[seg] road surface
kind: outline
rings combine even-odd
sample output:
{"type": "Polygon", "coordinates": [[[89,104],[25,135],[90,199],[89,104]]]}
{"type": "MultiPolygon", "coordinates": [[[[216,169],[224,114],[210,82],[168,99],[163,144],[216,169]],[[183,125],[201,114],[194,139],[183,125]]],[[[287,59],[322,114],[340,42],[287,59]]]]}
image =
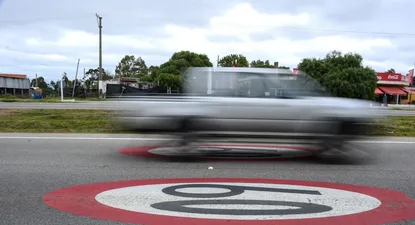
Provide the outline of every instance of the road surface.
{"type": "MultiPolygon", "coordinates": [[[[85,101],[83,102],[79,102],[57,103],[22,103],[24,102],[18,103],[19,102],[10,103],[0,102],[0,108],[13,109],[94,109],[115,110],[119,110],[123,108],[128,108],[128,101],[85,101]]],[[[373,107],[373,113],[384,115],[403,116],[415,116],[415,110],[389,110],[373,107]]]]}
{"type": "MultiPolygon", "coordinates": [[[[410,198],[415,198],[415,147],[415,139],[403,138],[371,139],[357,144],[369,154],[374,154],[377,160],[365,161],[356,161],[352,164],[346,164],[339,160],[322,162],[313,160],[263,161],[242,162],[234,161],[213,161],[207,160],[196,163],[186,162],[177,162],[128,156],[119,153],[117,149],[141,145],[154,145],[169,138],[158,136],[112,135],[22,134],[0,134],[0,205],[1,225],[20,224],[41,224],[45,225],[54,224],[69,225],[88,224],[93,225],[116,224],[124,224],[78,216],[56,210],[45,205],[42,201],[42,196],[54,190],[75,185],[119,180],[136,179],[175,178],[205,178],[212,177],[235,178],[264,178],[334,182],[350,184],[372,186],[391,189],[406,193],[410,198]]],[[[396,224],[415,224],[415,221],[395,223],[396,224]]]]}

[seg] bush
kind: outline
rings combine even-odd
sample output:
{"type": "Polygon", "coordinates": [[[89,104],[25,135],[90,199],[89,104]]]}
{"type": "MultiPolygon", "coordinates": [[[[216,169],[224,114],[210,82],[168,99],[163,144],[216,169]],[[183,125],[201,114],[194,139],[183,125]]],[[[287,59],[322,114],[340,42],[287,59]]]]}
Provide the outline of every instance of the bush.
{"type": "Polygon", "coordinates": [[[14,99],[0,99],[1,102],[15,102],[18,100],[14,99]]]}
{"type": "Polygon", "coordinates": [[[4,95],[0,95],[0,99],[16,99],[16,97],[14,95],[10,94],[2,94],[4,95]]]}

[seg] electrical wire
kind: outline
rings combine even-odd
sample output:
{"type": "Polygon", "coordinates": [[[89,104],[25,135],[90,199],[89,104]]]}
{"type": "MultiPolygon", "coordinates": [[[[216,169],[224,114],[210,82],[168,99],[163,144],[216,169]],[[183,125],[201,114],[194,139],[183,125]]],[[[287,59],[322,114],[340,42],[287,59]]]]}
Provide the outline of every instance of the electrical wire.
{"type": "MultiPolygon", "coordinates": [[[[403,32],[393,32],[371,31],[345,30],[329,29],[309,28],[299,27],[295,28],[281,27],[277,25],[273,26],[269,25],[255,25],[253,26],[276,31],[285,31],[307,33],[322,33],[339,34],[362,35],[376,37],[402,37],[415,38],[415,33],[403,32]]],[[[41,18],[26,20],[0,20],[0,25],[8,25],[15,26],[24,25],[28,25],[41,22],[62,21],[66,21],[68,22],[76,20],[90,19],[94,18],[94,14],[83,14],[70,17],[55,17],[41,18]]],[[[151,23],[153,27],[156,21],[160,21],[160,24],[164,22],[161,18],[142,18],[139,20],[134,20],[134,26],[145,25],[147,19],[152,22],[151,23]]],[[[229,23],[231,24],[225,25],[231,28],[245,28],[252,27],[252,25],[247,26],[242,24],[233,24],[229,23]]],[[[195,22],[190,20],[189,20],[189,22],[195,22]]],[[[180,22],[186,22],[185,20],[180,22]]]]}

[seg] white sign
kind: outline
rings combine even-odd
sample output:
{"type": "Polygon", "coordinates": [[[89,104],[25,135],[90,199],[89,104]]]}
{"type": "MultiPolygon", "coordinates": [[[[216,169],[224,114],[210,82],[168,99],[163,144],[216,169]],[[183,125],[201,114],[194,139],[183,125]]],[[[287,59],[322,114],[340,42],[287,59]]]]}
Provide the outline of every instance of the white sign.
{"type": "Polygon", "coordinates": [[[399,79],[399,75],[388,75],[388,79],[393,80],[398,80],[399,79]]]}
{"type": "Polygon", "coordinates": [[[154,184],[126,187],[104,191],[95,196],[96,201],[107,206],[128,211],[159,215],[194,218],[202,218],[240,220],[277,220],[300,219],[334,217],[361,213],[372,210],[380,206],[381,202],[376,198],[360,193],[337,189],[296,185],[280,184],[258,183],[208,182],[206,183],[186,183],[164,184],[154,184]]]}

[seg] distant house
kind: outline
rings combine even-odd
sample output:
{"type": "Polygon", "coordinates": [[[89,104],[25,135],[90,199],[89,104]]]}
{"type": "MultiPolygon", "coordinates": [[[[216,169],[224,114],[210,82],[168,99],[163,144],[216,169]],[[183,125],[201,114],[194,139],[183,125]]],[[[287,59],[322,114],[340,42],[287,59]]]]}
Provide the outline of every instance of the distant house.
{"type": "Polygon", "coordinates": [[[152,84],[153,83],[140,81],[140,79],[139,78],[121,77],[123,78],[118,78],[99,82],[99,89],[102,90],[102,93],[105,94],[107,90],[107,84],[110,84],[123,85],[135,88],[139,90],[146,90],[155,86],[152,84]]]}
{"type": "Polygon", "coordinates": [[[30,81],[27,77],[27,75],[21,74],[10,74],[0,73],[0,94],[24,95],[29,95],[30,85],[30,81]]]}

